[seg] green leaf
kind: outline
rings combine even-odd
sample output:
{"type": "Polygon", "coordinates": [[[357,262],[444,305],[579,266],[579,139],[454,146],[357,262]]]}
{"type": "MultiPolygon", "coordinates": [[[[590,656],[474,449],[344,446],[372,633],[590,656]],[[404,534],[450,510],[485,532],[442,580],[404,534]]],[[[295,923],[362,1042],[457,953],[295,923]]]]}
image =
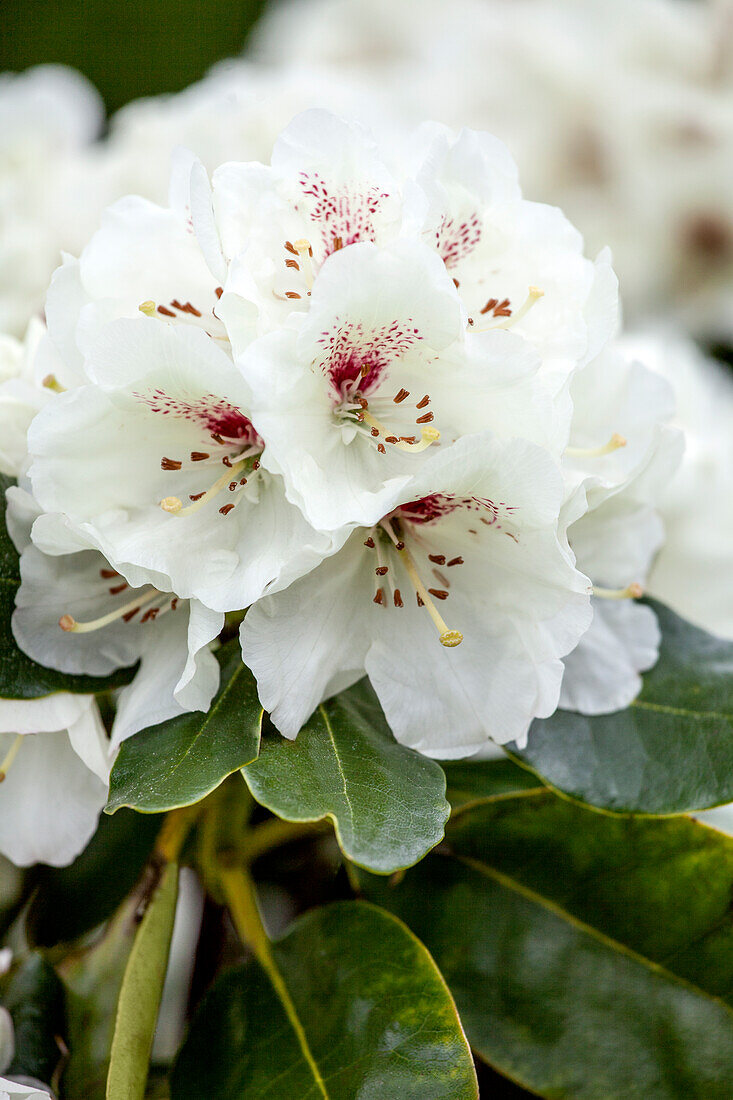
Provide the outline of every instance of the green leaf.
{"type": "Polygon", "coordinates": [[[0,698],[33,699],[59,691],[78,693],[97,693],[128,684],[134,676],[135,668],[122,669],[107,677],[78,676],[61,673],[38,664],[25,655],[15,643],[11,625],[16,593],[20,585],[19,556],[7,532],[6,525],[6,489],[15,483],[12,479],[0,473],[0,698]]]}
{"type": "Polygon", "coordinates": [[[140,732],[123,743],[112,771],[107,812],[112,813],[125,805],[147,813],[165,811],[196,803],[212,791],[230,774],[257,757],[261,710],[253,676],[242,663],[238,640],[234,639],[217,652],[221,668],[221,685],[208,713],[196,712],[181,715],[140,732]]]}
{"type": "Polygon", "coordinates": [[[509,794],[524,790],[541,788],[542,784],[536,775],[506,759],[472,761],[471,759],[452,762],[443,762],[442,766],[446,776],[448,797],[451,803],[455,807],[474,800],[504,794],[509,794]]]}
{"type": "Polygon", "coordinates": [[[473,1049],[502,1072],[541,1096],[588,1100],[728,1100],[733,1093],[733,931],[730,906],[733,887],[733,840],[687,818],[623,818],[591,812],[547,792],[531,792],[472,804],[457,812],[447,831],[448,855],[429,857],[393,888],[377,877],[361,875],[367,894],[401,916],[428,947],[450,986],[473,1049]]]}
{"type": "Polygon", "coordinates": [[[414,864],[441,840],[450,808],[445,799],[445,777],[440,767],[434,762],[395,742],[368,681],[364,681],[321,706],[292,742],[276,735],[262,737],[259,759],[242,770],[253,797],[277,815],[291,821],[314,821],[329,816],[334,822],[338,842],[343,852],[355,863],[383,874],[414,864]]]}
{"type": "Polygon", "coordinates": [[[35,891],[26,916],[26,933],[32,945],[46,947],[73,940],[94,928],[112,914],[135,884],[150,853],[161,824],[161,819],[124,810],[113,817],[102,816],[96,833],[86,848],[70,866],[59,868],[42,867],[38,871],[35,891]]]}
{"type": "Polygon", "coordinates": [[[125,971],[117,1007],[106,1093],[107,1100],[143,1100],[158,1011],[166,972],[176,906],[178,882],[178,867],[176,863],[168,863],[163,870],[161,880],[149,904],[138,930],[125,971]]]}
{"type": "Polygon", "coordinates": [[[284,937],[272,944],[272,953],[290,1003],[285,1007],[263,969],[254,961],[235,967],[218,979],[198,1010],[172,1073],[171,1100],[232,1100],[237,1097],[301,1100],[351,1100],[355,1097],[403,1100],[476,1100],[478,1093],[472,1061],[451,997],[429,954],[400,921],[365,903],[341,902],[313,911],[298,920],[284,937]]]}
{"type": "Polygon", "coordinates": [[[550,718],[533,723],[526,749],[511,748],[512,754],[559,792],[608,811],[656,814],[680,813],[733,801],[733,642],[718,639],[684,621],[663,605],[649,601],[658,617],[663,635],[659,663],[645,676],[642,693],[628,709],[607,715],[590,717],[559,710],[550,718]]]}
{"type": "Polygon", "coordinates": [[[63,987],[53,968],[39,954],[31,954],[13,974],[3,997],[3,1003],[12,1017],[15,1036],[15,1054],[6,1075],[31,1077],[50,1083],[62,1055],[56,1036],[63,1036],[65,1031],[63,987]]]}

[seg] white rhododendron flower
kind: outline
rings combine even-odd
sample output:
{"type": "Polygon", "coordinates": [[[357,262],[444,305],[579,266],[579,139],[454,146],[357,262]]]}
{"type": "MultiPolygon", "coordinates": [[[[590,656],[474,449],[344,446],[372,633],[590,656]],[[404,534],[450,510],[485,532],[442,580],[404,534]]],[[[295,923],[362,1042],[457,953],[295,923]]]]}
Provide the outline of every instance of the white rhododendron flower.
{"type": "Polygon", "coordinates": [[[591,363],[576,374],[570,387],[574,409],[570,443],[563,457],[568,495],[563,518],[569,523],[568,538],[579,568],[593,580],[593,621],[575,649],[566,659],[560,706],[590,714],[610,712],[628,706],[642,688],[640,674],[656,662],[660,637],[654,611],[633,601],[642,594],[653,558],[665,539],[661,518],[655,508],[679,463],[683,444],[682,434],[666,425],[674,411],[674,394],[668,383],[641,363],[629,360],[612,344],[591,363]]]}
{"type": "Polygon", "coordinates": [[[451,758],[475,752],[490,736],[497,741],[524,740],[532,717],[552,714],[557,704],[563,668],[561,658],[572,649],[590,622],[588,585],[558,538],[558,516],[562,500],[562,479],[556,465],[542,449],[522,440],[502,443],[486,432],[435,453],[411,482],[402,504],[369,528],[357,528],[343,548],[285,591],[262,599],[250,610],[242,626],[243,655],[257,679],[261,699],[281,733],[293,738],[319,701],[367,673],[398,741],[436,757],[451,758]]]}
{"type": "Polygon", "coordinates": [[[4,777],[0,786],[0,852],[20,867],[38,862],[59,866],[70,863],[82,850],[95,832],[99,815],[107,799],[107,787],[111,762],[108,739],[93,696],[61,693],[30,700],[0,699],[0,774],[4,777]]]}
{"type": "MultiPolygon", "coordinates": [[[[43,511],[65,513],[85,543],[99,550],[131,585],[201,600],[214,611],[246,607],[273,583],[282,584],[314,563],[332,542],[312,532],[299,511],[285,500],[281,481],[261,464],[263,444],[249,417],[249,389],[232,361],[227,333],[215,310],[221,290],[203,261],[182,204],[166,210],[136,198],[113,206],[79,261],[69,260],[56,274],[47,303],[49,334],[65,364],[81,373],[86,383],[59,395],[36,419],[29,433],[32,490],[43,511]]],[[[45,550],[66,554],[65,538],[56,550],[47,536],[45,550]]]]}
{"type": "Polygon", "coordinates": [[[570,411],[563,392],[570,372],[603,344],[616,322],[616,286],[605,256],[595,265],[583,257],[581,239],[559,212],[521,199],[511,158],[502,145],[488,136],[465,132],[455,141],[440,128],[428,127],[416,140],[423,150],[411,172],[383,160],[373,140],[362,128],[322,111],[309,111],[293,121],[275,145],[271,166],[228,164],[214,172],[210,197],[196,168],[192,175],[192,221],[213,270],[225,285],[219,310],[232,339],[236,360],[252,392],[252,416],[266,445],[262,465],[283,476],[289,496],[317,528],[334,529],[346,523],[370,524],[386,513],[431,446],[489,427],[503,437],[526,436],[560,451],[567,436],[570,411]]]}
{"type": "Polygon", "coordinates": [[[41,311],[49,277],[59,262],[64,237],[57,210],[58,188],[65,166],[99,131],[103,115],[101,100],[93,88],[79,72],[56,65],[43,65],[18,74],[0,73],[0,330],[21,337],[30,318],[41,311]]]}
{"type": "Polygon", "coordinates": [[[625,337],[623,343],[630,354],[635,354],[668,380],[676,395],[676,424],[685,433],[685,454],[680,468],[660,498],[659,506],[665,527],[665,541],[654,563],[648,584],[649,592],[701,628],[733,640],[733,587],[730,582],[733,539],[733,490],[730,477],[733,466],[733,380],[730,369],[703,355],[692,342],[671,331],[650,331],[625,337]]]}
{"type": "Polygon", "coordinates": [[[84,542],[62,515],[42,513],[27,490],[11,487],[7,492],[7,525],[20,556],[21,581],[12,622],[14,636],[22,651],[41,664],[65,673],[103,676],[141,661],[132,683],[120,690],[112,734],[112,747],[138,731],[190,710],[207,710],[219,683],[219,664],[208,646],[221,632],[225,617],[195,600],[188,601],[150,586],[134,590],[97,550],[84,542]],[[30,541],[31,524],[34,532],[35,544],[30,541]]]}
{"type": "Polygon", "coordinates": [[[257,33],[257,54],[275,67],[291,56],[332,78],[343,72],[381,92],[388,88],[397,113],[406,118],[431,116],[450,125],[467,125],[490,131],[507,143],[519,165],[526,195],[559,205],[583,232],[591,248],[611,246],[624,291],[627,316],[638,319],[651,313],[679,311],[696,330],[731,335],[729,298],[733,275],[733,202],[729,182],[733,165],[733,52],[730,48],[730,4],[691,0],[526,0],[509,4],[496,0],[457,0],[449,5],[421,0],[317,0],[288,2],[269,8],[257,33]]]}

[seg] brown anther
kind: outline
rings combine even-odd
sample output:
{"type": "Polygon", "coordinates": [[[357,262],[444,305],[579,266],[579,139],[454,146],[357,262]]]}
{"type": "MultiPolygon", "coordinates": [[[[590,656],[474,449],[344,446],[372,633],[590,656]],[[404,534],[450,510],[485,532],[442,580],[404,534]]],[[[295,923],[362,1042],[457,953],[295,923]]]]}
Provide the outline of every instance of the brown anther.
{"type": "Polygon", "coordinates": [[[428,590],[431,595],[440,600],[444,600],[448,598],[449,593],[447,591],[438,589],[430,588],[428,590]]]}
{"type": "Polygon", "coordinates": [[[293,259],[287,259],[285,262],[285,267],[292,268],[299,271],[300,270],[299,265],[297,261],[293,259]]]}
{"type": "Polygon", "coordinates": [[[498,299],[494,298],[490,298],[484,306],[480,311],[481,314],[485,314],[490,311],[494,309],[494,307],[498,305],[498,299]]]}
{"type": "Polygon", "coordinates": [[[252,468],[254,472],[260,468],[260,462],[256,459],[253,463],[252,468]]]}
{"type": "Polygon", "coordinates": [[[370,536],[365,540],[364,545],[365,546],[369,548],[373,548],[375,547],[375,543],[374,539],[370,536]]]}
{"type": "Polygon", "coordinates": [[[417,442],[417,438],[414,436],[404,436],[399,438],[401,441],[406,443],[413,444],[417,442]]]}
{"type": "Polygon", "coordinates": [[[176,299],[174,299],[170,302],[170,306],[175,309],[181,311],[185,311],[185,306],[176,299]]]}
{"type": "Polygon", "coordinates": [[[429,554],[428,556],[430,561],[438,565],[444,565],[446,561],[445,555],[441,555],[429,554]]]}
{"type": "Polygon", "coordinates": [[[239,482],[240,485],[243,486],[247,484],[247,479],[246,477],[242,477],[239,482]]]}
{"type": "Polygon", "coordinates": [[[168,471],[175,470],[180,470],[182,466],[182,462],[178,460],[175,460],[165,457],[161,461],[161,468],[168,471]]]}
{"type": "Polygon", "coordinates": [[[299,299],[302,297],[299,293],[292,291],[285,291],[285,297],[289,299],[299,299]]]}
{"type": "Polygon", "coordinates": [[[227,515],[234,507],[234,503],[229,503],[219,508],[219,512],[223,515],[227,515]]]}
{"type": "Polygon", "coordinates": [[[212,432],[211,435],[213,440],[218,443],[223,445],[224,439],[220,434],[216,432],[212,432]]]}
{"type": "Polygon", "coordinates": [[[400,540],[395,544],[397,551],[401,551],[405,549],[405,544],[404,542],[400,540]]]}
{"type": "Polygon", "coordinates": [[[371,369],[371,364],[363,364],[360,370],[360,373],[362,378],[367,376],[371,369]]]}
{"type": "Polygon", "coordinates": [[[215,288],[215,294],[218,300],[222,297],[223,291],[223,287],[219,286],[220,287],[215,288]]]}
{"type": "Polygon", "coordinates": [[[360,396],[356,398],[357,402],[363,410],[368,408],[368,402],[366,398],[360,396]]]}
{"type": "Polygon", "coordinates": [[[104,579],[111,579],[119,575],[117,571],[112,569],[100,569],[99,574],[104,579]]]}
{"type": "Polygon", "coordinates": [[[175,597],[171,600],[170,609],[174,611],[176,610],[178,605],[179,599],[178,597],[175,597]]]}
{"type": "Polygon", "coordinates": [[[421,409],[427,406],[430,402],[430,398],[427,393],[416,405],[416,409],[421,409]]]}
{"type": "Polygon", "coordinates": [[[164,306],[160,305],[156,308],[158,312],[163,315],[175,318],[175,313],[171,310],[164,306]]]}
{"type": "Polygon", "coordinates": [[[382,605],[384,601],[384,592],[382,588],[378,588],[376,592],[373,602],[382,605]]]}
{"type": "Polygon", "coordinates": [[[394,403],[400,403],[406,399],[409,395],[409,391],[402,387],[394,397],[393,400],[394,403]]]}
{"type": "Polygon", "coordinates": [[[210,458],[210,454],[206,452],[196,451],[192,451],[190,454],[191,461],[196,462],[202,461],[206,460],[210,458]]]}
{"type": "Polygon", "coordinates": [[[198,317],[202,316],[201,312],[189,302],[188,302],[182,307],[183,311],[187,312],[194,316],[198,317]]]}
{"type": "Polygon", "coordinates": [[[388,436],[384,438],[387,443],[394,444],[399,442],[399,437],[395,436],[391,435],[393,436],[388,436]]]}
{"type": "Polygon", "coordinates": [[[377,448],[378,452],[382,454],[386,454],[386,449],[383,444],[379,443],[377,448]]]}
{"type": "Polygon", "coordinates": [[[375,569],[376,576],[383,576],[387,574],[388,570],[388,566],[380,566],[375,569]]]}
{"type": "Polygon", "coordinates": [[[399,589],[395,589],[393,597],[395,607],[399,607],[400,608],[404,606],[400,591],[399,589]]]}
{"type": "Polygon", "coordinates": [[[419,593],[416,593],[417,602],[417,606],[419,607],[423,607],[424,603],[419,593]]]}
{"type": "Polygon", "coordinates": [[[140,607],[138,606],[122,616],[122,620],[125,622],[130,622],[140,610],[140,607]]]}
{"type": "Polygon", "coordinates": [[[343,248],[343,242],[341,236],[335,236],[333,239],[333,251],[337,251],[343,248]]]}
{"type": "Polygon", "coordinates": [[[495,317],[504,316],[511,316],[512,310],[509,308],[510,304],[510,300],[506,298],[496,306],[493,312],[495,317]]]}
{"type": "Polygon", "coordinates": [[[375,427],[371,427],[371,436],[374,437],[378,437],[380,433],[379,434],[379,430],[375,427]]]}
{"type": "Polygon", "coordinates": [[[454,277],[453,280],[455,287],[458,289],[460,285],[458,280],[454,277]]]}
{"type": "Polygon", "coordinates": [[[287,251],[296,256],[298,255],[297,251],[291,242],[286,240],[284,246],[287,251]]]}
{"type": "Polygon", "coordinates": [[[194,501],[201,499],[205,494],[205,490],[195,494],[189,494],[189,500],[194,501]]]}
{"type": "Polygon", "coordinates": [[[434,415],[432,411],[431,412],[424,414],[416,419],[416,424],[423,424],[432,422],[434,419],[434,415]]]}
{"type": "Polygon", "coordinates": [[[459,556],[454,558],[447,562],[448,567],[459,565],[465,563],[462,557],[459,556]]]}
{"type": "Polygon", "coordinates": [[[144,613],[141,619],[141,623],[147,622],[156,618],[159,612],[159,608],[155,607],[148,610],[144,613]]]}
{"type": "Polygon", "coordinates": [[[224,456],[222,459],[222,463],[229,468],[232,468],[233,464],[229,456],[224,456]]]}
{"type": "Polygon", "coordinates": [[[238,483],[237,481],[234,481],[230,482],[228,487],[230,491],[234,491],[237,487],[238,483]]]}
{"type": "Polygon", "coordinates": [[[475,322],[474,321],[473,317],[468,317],[467,319],[467,323],[469,326],[473,326],[475,322]]]}
{"type": "Polygon", "coordinates": [[[108,590],[110,595],[116,595],[120,593],[125,590],[128,586],[126,582],[115,586],[110,587],[108,590]]]}

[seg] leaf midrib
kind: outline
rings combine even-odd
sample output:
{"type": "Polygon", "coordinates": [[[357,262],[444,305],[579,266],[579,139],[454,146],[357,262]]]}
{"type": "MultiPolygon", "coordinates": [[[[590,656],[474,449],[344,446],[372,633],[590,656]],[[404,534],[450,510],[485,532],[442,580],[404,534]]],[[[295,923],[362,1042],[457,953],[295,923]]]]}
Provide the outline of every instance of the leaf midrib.
{"type": "Polygon", "coordinates": [[[636,699],[631,702],[630,707],[651,711],[655,713],[666,714],[693,719],[700,721],[712,719],[728,722],[733,721],[733,713],[729,714],[722,712],[702,710],[696,711],[678,707],[636,699]]]}
{"type": "Polygon", "coordinates": [[[477,859],[453,853],[451,857],[480,874],[492,879],[505,888],[529,901],[560,919],[570,926],[587,935],[605,947],[613,951],[630,958],[652,973],[659,975],[669,982],[689,991],[702,998],[723,1008],[733,1022],[733,1008],[724,1001],[696,984],[678,975],[636,951],[627,945],[574,916],[557,903],[552,901],[536,891],[506,874],[477,859]]]}

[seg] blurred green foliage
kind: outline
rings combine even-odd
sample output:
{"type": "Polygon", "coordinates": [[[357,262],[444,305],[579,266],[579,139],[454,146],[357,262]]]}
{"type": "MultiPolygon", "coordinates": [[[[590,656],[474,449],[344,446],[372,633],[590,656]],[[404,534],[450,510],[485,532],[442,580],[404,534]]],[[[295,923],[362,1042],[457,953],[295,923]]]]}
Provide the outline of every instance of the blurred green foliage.
{"type": "Polygon", "coordinates": [[[215,61],[240,52],[249,32],[268,0],[122,0],[121,4],[110,0],[0,0],[0,70],[18,71],[35,64],[51,62],[68,64],[80,70],[98,87],[110,113],[129,100],[141,96],[176,91],[199,79],[215,61]]]}

